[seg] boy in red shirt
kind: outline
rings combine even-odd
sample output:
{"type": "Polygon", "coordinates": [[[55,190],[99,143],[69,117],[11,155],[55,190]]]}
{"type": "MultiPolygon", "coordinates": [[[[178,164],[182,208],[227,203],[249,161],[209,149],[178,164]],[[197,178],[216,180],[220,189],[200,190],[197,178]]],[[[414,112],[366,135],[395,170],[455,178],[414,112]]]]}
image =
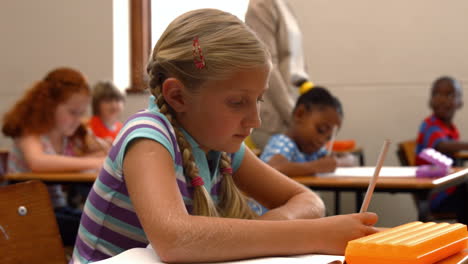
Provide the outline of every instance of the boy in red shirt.
{"type": "MultiPolygon", "coordinates": [[[[421,125],[418,136],[416,152],[417,155],[425,148],[433,148],[440,152],[453,157],[453,154],[462,150],[468,150],[468,142],[459,141],[459,132],[453,121],[454,113],[463,106],[462,88],[459,82],[451,77],[444,76],[435,80],[431,89],[431,95],[429,104],[433,112],[430,116],[425,119],[421,125]]],[[[431,201],[431,210],[434,212],[455,212],[460,223],[468,224],[468,209],[467,184],[463,184],[457,187],[453,187],[436,194],[431,201]]],[[[428,164],[417,156],[416,158],[416,165],[428,164]]]]}

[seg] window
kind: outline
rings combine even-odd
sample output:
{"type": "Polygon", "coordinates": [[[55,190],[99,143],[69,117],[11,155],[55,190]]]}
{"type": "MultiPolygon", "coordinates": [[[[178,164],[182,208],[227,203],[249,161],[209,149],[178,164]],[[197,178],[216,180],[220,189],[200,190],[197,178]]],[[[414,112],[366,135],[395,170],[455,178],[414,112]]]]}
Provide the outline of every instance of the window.
{"type": "Polygon", "coordinates": [[[113,81],[116,86],[120,89],[125,89],[129,87],[130,79],[129,68],[130,70],[130,56],[129,29],[129,1],[115,0],[113,2],[113,81]]]}
{"type": "Polygon", "coordinates": [[[151,51],[160,36],[170,22],[179,15],[190,10],[202,8],[214,8],[229,12],[237,16],[243,20],[248,6],[248,0],[238,0],[234,1],[206,0],[189,1],[185,0],[173,0],[169,1],[157,0],[130,0],[126,1],[118,0],[113,0],[113,7],[114,61],[114,81],[117,87],[128,88],[126,93],[140,93],[144,90],[146,83],[145,77],[146,73],[146,64],[151,51]]]}
{"type": "Polygon", "coordinates": [[[151,13],[152,19],[151,23],[152,45],[153,48],[159,38],[170,22],[180,15],[191,10],[203,8],[214,8],[229,12],[244,20],[245,14],[247,10],[248,0],[237,0],[233,1],[219,0],[199,0],[195,1],[179,0],[164,1],[162,0],[151,0],[151,13]]]}

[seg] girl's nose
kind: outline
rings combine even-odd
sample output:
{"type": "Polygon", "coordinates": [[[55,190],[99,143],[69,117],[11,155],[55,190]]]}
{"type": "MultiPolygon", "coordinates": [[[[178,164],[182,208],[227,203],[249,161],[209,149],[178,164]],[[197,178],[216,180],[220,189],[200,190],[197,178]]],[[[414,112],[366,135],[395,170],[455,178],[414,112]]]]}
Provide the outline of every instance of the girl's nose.
{"type": "Polygon", "coordinates": [[[252,111],[249,111],[244,119],[244,126],[246,127],[255,128],[259,128],[261,125],[260,111],[259,106],[255,106],[252,111]]]}

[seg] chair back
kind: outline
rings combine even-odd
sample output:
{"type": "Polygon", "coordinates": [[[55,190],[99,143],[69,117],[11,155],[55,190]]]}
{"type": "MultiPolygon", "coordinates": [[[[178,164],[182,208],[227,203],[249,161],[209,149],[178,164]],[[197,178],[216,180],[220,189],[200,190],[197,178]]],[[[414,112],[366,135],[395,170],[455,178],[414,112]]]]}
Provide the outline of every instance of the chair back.
{"type": "Polygon", "coordinates": [[[402,166],[415,166],[416,164],[416,148],[417,144],[416,140],[412,139],[414,140],[407,140],[399,143],[398,145],[397,154],[399,159],[402,166]]]}
{"type": "Polygon", "coordinates": [[[0,263],[4,264],[23,263],[33,264],[38,263],[63,264],[67,263],[58,227],[46,185],[39,181],[29,181],[0,187],[0,263]]]}
{"type": "Polygon", "coordinates": [[[3,181],[4,181],[3,176],[7,173],[7,169],[8,157],[9,151],[5,149],[0,149],[0,186],[3,181]]]}

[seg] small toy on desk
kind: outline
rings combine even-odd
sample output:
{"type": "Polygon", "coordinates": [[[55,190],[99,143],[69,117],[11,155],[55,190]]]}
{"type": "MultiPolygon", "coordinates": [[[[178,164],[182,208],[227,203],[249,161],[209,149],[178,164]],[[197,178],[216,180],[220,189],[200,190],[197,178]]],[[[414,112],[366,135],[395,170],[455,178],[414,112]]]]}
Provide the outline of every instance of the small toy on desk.
{"type": "Polygon", "coordinates": [[[419,157],[432,164],[430,165],[420,165],[416,171],[416,177],[421,178],[435,178],[444,176],[448,174],[453,163],[453,160],[449,157],[439,152],[432,148],[425,148],[419,155],[419,157]]]}
{"type": "Polygon", "coordinates": [[[468,235],[467,226],[462,224],[432,223],[412,222],[348,242],[345,254],[346,263],[351,264],[430,264],[446,258],[467,248],[468,235]]]}

